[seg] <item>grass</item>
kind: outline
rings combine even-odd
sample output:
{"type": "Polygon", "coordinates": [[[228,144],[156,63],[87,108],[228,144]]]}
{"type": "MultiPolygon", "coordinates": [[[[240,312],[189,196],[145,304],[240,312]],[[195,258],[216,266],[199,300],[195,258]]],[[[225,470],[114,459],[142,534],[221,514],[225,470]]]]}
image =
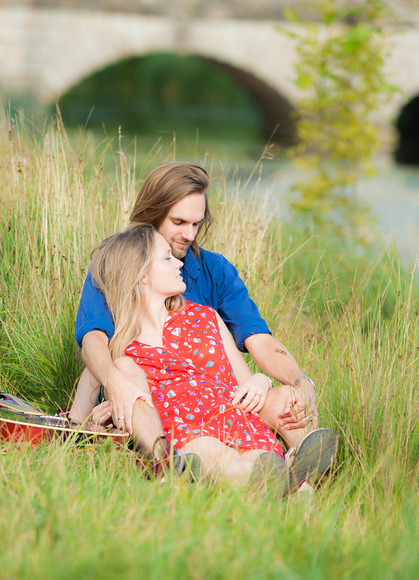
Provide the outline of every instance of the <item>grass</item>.
{"type": "MultiPolygon", "coordinates": [[[[339,468],[308,503],[292,497],[282,501],[207,483],[192,487],[170,480],[162,485],[140,476],[130,453],[117,451],[108,445],[82,448],[66,445],[43,445],[37,448],[2,445],[0,459],[0,538],[0,578],[123,578],[133,576],[152,578],[348,578],[412,579],[418,576],[417,545],[417,496],[419,444],[417,422],[418,346],[418,295],[416,275],[401,270],[397,256],[387,254],[383,249],[351,245],[328,232],[314,233],[269,216],[252,180],[229,179],[214,166],[211,205],[216,220],[206,247],[223,253],[237,266],[271,328],[317,382],[321,424],[340,431],[342,444],[339,468]]],[[[175,156],[157,147],[142,159],[124,152],[118,139],[98,143],[86,133],[71,141],[58,121],[41,130],[5,116],[0,120],[0,257],[0,390],[18,393],[48,412],[67,405],[81,368],[80,356],[73,337],[74,320],[91,248],[105,236],[125,227],[140,180],[150,168],[175,156]]]]}
{"type": "Polygon", "coordinates": [[[413,493],[392,500],[388,491],[374,484],[376,473],[345,467],[308,504],[294,499],[279,502],[230,489],[202,485],[195,488],[178,485],[170,481],[163,485],[141,479],[125,454],[109,449],[84,450],[48,446],[37,449],[11,450],[2,458],[2,496],[5,500],[0,518],[3,549],[0,557],[2,578],[54,578],[87,577],[100,578],[141,576],[148,578],[278,578],[306,578],[308,574],[316,578],[352,578],[356,575],[366,578],[414,578],[416,549],[415,504],[413,493]]]}

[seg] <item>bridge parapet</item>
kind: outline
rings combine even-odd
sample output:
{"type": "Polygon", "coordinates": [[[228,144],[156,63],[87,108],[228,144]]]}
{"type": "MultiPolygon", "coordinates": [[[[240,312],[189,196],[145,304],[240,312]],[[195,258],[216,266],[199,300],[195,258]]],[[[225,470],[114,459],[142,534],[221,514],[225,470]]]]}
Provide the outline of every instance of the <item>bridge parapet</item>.
{"type": "MultiPolygon", "coordinates": [[[[101,0],[101,5],[109,6],[109,11],[92,9],[100,0],[0,0],[0,91],[5,95],[20,92],[45,102],[52,102],[84,78],[105,67],[125,59],[157,52],[171,52],[198,56],[212,61],[223,67],[244,86],[270,118],[276,118],[284,111],[295,107],[301,95],[295,82],[295,65],[298,57],[294,41],[283,31],[290,25],[278,19],[229,18],[220,16],[207,17],[199,16],[182,17],[178,13],[161,15],[120,11],[120,0],[101,0]],[[118,12],[110,9],[118,4],[118,12]]],[[[390,29],[387,34],[390,53],[386,63],[389,79],[405,92],[396,94],[388,109],[378,112],[380,124],[389,124],[389,117],[395,118],[403,104],[419,94],[419,21],[417,27],[413,24],[390,29]]],[[[123,7],[153,5],[155,10],[160,7],[190,6],[203,9],[204,2],[199,0],[124,0],[123,7]]],[[[230,8],[240,4],[246,7],[252,0],[222,0],[230,8]]],[[[221,5],[218,0],[206,0],[213,6],[221,5]]],[[[262,0],[272,5],[277,0],[262,0]]],[[[408,7],[410,0],[404,0],[403,6],[408,7]]],[[[291,1],[283,0],[282,6],[291,1]]]]}
{"type": "MultiPolygon", "coordinates": [[[[122,0],[68,0],[0,0],[0,4],[4,6],[25,6],[35,8],[47,7],[56,9],[79,10],[93,10],[103,12],[140,13],[146,15],[160,15],[183,18],[224,18],[262,20],[284,20],[284,9],[291,7],[305,20],[316,19],[317,13],[308,0],[169,0],[122,0]]],[[[400,25],[410,26],[415,25],[419,26],[419,4],[417,0],[386,0],[389,10],[389,19],[400,25]]],[[[351,0],[349,4],[353,6],[365,4],[365,0],[351,0]]],[[[348,0],[336,0],[341,5],[348,5],[348,0]]]]}

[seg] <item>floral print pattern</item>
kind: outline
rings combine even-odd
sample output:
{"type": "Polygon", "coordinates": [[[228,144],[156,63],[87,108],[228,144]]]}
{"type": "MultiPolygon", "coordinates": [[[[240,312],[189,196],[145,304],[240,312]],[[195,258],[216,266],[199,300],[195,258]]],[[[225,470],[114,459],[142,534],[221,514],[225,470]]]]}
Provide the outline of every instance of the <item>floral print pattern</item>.
{"type": "Polygon", "coordinates": [[[237,407],[232,406],[229,395],[237,389],[237,382],[223,345],[214,309],[187,301],[183,309],[168,314],[163,333],[163,347],[156,347],[133,341],[125,350],[125,355],[131,357],[146,373],[155,406],[160,416],[165,434],[172,442],[175,448],[179,449],[189,441],[201,436],[215,437],[224,443],[239,450],[262,449],[282,455],[282,446],[273,433],[257,415],[249,413],[245,414],[237,407]]]}

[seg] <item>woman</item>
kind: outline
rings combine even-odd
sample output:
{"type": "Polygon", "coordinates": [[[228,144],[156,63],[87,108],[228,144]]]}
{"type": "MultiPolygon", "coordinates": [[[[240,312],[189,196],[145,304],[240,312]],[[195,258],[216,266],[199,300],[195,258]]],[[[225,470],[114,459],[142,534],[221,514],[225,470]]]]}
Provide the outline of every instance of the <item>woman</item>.
{"type": "MultiPolygon", "coordinates": [[[[235,484],[258,478],[263,468],[272,468],[277,475],[285,473],[282,445],[257,414],[262,408],[272,381],[261,373],[252,374],[237,348],[225,324],[213,308],[184,301],[181,294],[186,289],[180,271],[183,263],[174,257],[166,240],[149,225],[141,225],[107,239],[93,252],[91,268],[94,280],[105,297],[115,324],[115,332],[109,345],[112,358],[129,373],[132,366],[139,365],[146,374],[154,404],[164,429],[164,434],[180,454],[196,454],[201,458],[202,476],[220,476],[235,484]],[[232,402],[238,385],[245,386],[246,395],[237,407],[232,402]],[[257,469],[251,469],[256,461],[257,469]]],[[[278,479],[278,487],[286,491],[297,485],[308,471],[303,461],[301,467],[278,479]]],[[[314,436],[307,447],[311,466],[320,453],[313,447],[314,436]]],[[[85,419],[93,408],[84,407],[85,419]]]]}
{"type": "Polygon", "coordinates": [[[194,453],[200,456],[203,475],[221,476],[233,483],[245,482],[249,477],[253,463],[261,453],[271,452],[282,458],[282,445],[256,414],[262,407],[271,383],[267,376],[258,373],[252,375],[224,323],[212,308],[184,301],[180,294],[186,289],[180,273],[182,262],[173,257],[169,245],[163,237],[150,226],[144,225],[113,236],[99,245],[92,255],[92,273],[97,285],[104,295],[115,322],[115,332],[109,345],[113,360],[128,357],[146,372],[154,404],[161,420],[165,434],[180,454],[194,453]],[[248,395],[239,407],[233,407],[231,402],[238,384],[249,382],[248,395]]]}

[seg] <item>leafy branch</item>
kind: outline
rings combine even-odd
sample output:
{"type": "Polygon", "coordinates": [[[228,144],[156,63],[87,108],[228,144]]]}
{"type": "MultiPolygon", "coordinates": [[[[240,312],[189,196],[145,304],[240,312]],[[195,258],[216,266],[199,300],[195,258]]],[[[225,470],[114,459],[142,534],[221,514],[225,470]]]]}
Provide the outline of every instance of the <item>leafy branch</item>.
{"type": "MultiPolygon", "coordinates": [[[[296,68],[296,83],[305,95],[298,103],[299,116],[297,123],[298,144],[289,151],[296,166],[304,169],[308,177],[293,185],[294,197],[289,201],[296,212],[307,217],[316,225],[331,221],[339,228],[359,229],[370,217],[365,207],[361,208],[357,195],[357,184],[360,178],[375,174],[372,159],[380,145],[379,132],[373,116],[390,98],[396,89],[387,82],[384,71],[384,65],[388,49],[382,29],[382,23],[387,12],[383,0],[369,0],[357,6],[343,6],[336,0],[319,0],[318,5],[319,19],[314,23],[305,23],[290,33],[296,40],[299,59],[296,68]]],[[[287,17],[289,21],[303,23],[292,11],[288,10],[287,17]]]]}

